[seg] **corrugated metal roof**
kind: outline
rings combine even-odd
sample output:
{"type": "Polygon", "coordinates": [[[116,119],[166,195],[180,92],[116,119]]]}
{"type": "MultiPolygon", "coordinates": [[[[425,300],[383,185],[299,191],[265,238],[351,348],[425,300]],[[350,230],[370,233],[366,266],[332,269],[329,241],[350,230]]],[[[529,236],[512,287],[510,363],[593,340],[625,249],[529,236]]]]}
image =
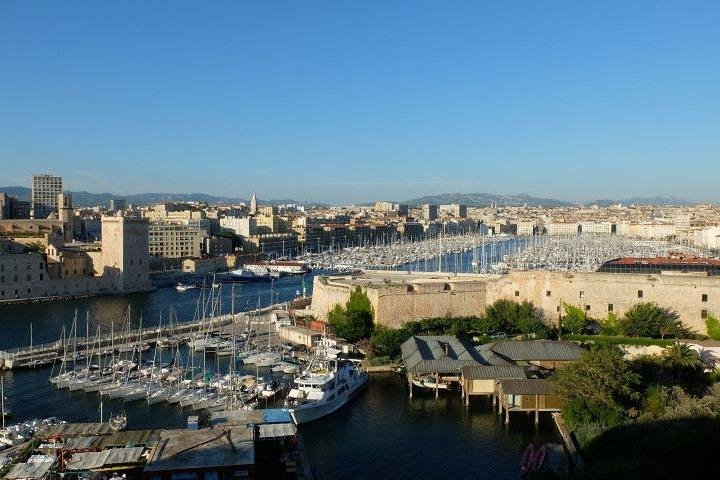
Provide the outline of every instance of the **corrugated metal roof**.
{"type": "Polygon", "coordinates": [[[259,438],[263,439],[285,437],[293,437],[296,433],[296,427],[294,423],[276,423],[272,424],[267,424],[259,425],[259,438]]]}
{"type": "Polygon", "coordinates": [[[504,394],[523,395],[532,395],[536,394],[541,395],[546,395],[553,394],[555,390],[553,383],[545,379],[503,379],[499,381],[504,394]]]}
{"type": "Polygon", "coordinates": [[[521,367],[513,366],[495,366],[476,365],[472,366],[466,366],[461,369],[463,378],[471,380],[496,379],[524,379],[525,375],[524,371],[521,367]]]}
{"type": "Polygon", "coordinates": [[[84,471],[119,465],[135,464],[140,463],[144,449],[143,447],[130,447],[128,448],[115,448],[106,450],[99,452],[86,452],[73,454],[66,466],[66,470],[75,471],[84,471]]]}
{"type": "Polygon", "coordinates": [[[154,445],[160,437],[161,430],[128,430],[114,433],[105,437],[102,437],[100,445],[104,448],[121,447],[139,446],[154,445]]]}
{"type": "Polygon", "coordinates": [[[253,429],[244,427],[213,428],[194,431],[186,430],[165,430],[148,464],[145,468],[145,472],[182,470],[247,465],[254,465],[253,429]],[[233,441],[229,442],[228,434],[233,441]]]}
{"type": "Polygon", "coordinates": [[[7,480],[38,479],[45,477],[55,462],[35,462],[33,463],[22,463],[14,465],[8,473],[3,478],[7,480]]]}
{"type": "Polygon", "coordinates": [[[82,436],[106,435],[111,433],[112,431],[108,423],[67,423],[61,424],[47,425],[39,429],[35,436],[40,439],[57,438],[65,438],[82,436]]]}
{"type": "Polygon", "coordinates": [[[438,336],[413,336],[401,345],[401,350],[406,369],[410,373],[440,372],[446,373],[459,371],[463,366],[488,363],[482,357],[479,351],[465,341],[453,336],[440,335],[438,336]]]}
{"type": "Polygon", "coordinates": [[[104,437],[94,436],[88,437],[73,437],[68,439],[64,442],[63,449],[66,450],[77,450],[97,448],[101,443],[104,437]]]}
{"type": "Polygon", "coordinates": [[[258,409],[254,410],[235,410],[215,412],[211,416],[209,423],[214,426],[225,425],[237,425],[242,426],[250,424],[257,425],[279,423],[292,423],[292,418],[289,412],[283,409],[258,409]]]}
{"type": "Polygon", "coordinates": [[[490,348],[496,353],[513,361],[569,361],[578,359],[585,350],[580,346],[571,342],[547,340],[508,340],[492,344],[490,348]]]}

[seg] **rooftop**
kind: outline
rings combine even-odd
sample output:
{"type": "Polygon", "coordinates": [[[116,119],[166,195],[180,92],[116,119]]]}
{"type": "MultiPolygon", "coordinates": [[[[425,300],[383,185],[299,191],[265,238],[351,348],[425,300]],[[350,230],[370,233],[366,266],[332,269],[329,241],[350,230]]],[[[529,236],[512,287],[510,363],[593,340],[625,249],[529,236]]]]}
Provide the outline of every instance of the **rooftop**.
{"type": "Polygon", "coordinates": [[[501,379],[500,382],[503,394],[520,395],[548,395],[553,394],[555,390],[554,385],[550,381],[543,379],[501,379]]]}
{"type": "Polygon", "coordinates": [[[512,361],[566,361],[577,360],[584,351],[582,347],[572,342],[548,340],[508,340],[495,343],[491,345],[492,351],[512,361]]]}
{"type": "Polygon", "coordinates": [[[193,431],[189,430],[167,430],[163,432],[156,448],[153,452],[145,469],[145,472],[185,470],[250,465],[254,464],[253,428],[244,427],[225,427],[193,431]]]}

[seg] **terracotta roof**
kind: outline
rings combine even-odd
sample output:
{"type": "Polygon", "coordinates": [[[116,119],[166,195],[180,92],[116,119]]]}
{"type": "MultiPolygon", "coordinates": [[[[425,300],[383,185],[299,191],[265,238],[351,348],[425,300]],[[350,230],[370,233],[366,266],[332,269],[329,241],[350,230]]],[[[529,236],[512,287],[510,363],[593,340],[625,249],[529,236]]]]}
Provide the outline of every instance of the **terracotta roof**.
{"type": "Polygon", "coordinates": [[[689,255],[672,255],[667,257],[630,258],[632,257],[620,258],[606,262],[609,265],[655,265],[659,266],[668,265],[699,265],[720,266],[720,260],[689,255]]]}

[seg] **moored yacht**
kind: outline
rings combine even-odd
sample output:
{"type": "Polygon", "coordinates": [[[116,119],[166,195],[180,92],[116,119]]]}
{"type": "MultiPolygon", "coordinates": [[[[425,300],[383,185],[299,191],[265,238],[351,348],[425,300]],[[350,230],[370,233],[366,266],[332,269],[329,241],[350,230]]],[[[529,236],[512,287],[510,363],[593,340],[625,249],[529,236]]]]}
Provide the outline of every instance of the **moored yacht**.
{"type": "Polygon", "coordinates": [[[359,361],[347,359],[329,358],[321,358],[313,361],[303,373],[294,379],[294,385],[287,397],[285,405],[296,424],[307,423],[318,419],[335,411],[344,405],[368,383],[368,373],[360,368],[359,361]]]}

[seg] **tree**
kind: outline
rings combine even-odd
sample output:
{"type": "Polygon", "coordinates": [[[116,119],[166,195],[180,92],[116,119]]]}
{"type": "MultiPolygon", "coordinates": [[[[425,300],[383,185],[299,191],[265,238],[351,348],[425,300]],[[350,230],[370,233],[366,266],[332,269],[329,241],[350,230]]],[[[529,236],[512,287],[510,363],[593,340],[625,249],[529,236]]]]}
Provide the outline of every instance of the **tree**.
{"type": "Polygon", "coordinates": [[[671,309],[667,308],[661,307],[654,303],[649,302],[636,304],[626,312],[624,316],[619,320],[618,325],[619,331],[626,336],[637,337],[649,337],[653,338],[678,337],[690,334],[682,325],[677,313],[671,309]]]}
{"type": "Polygon", "coordinates": [[[506,331],[516,324],[518,303],[505,299],[501,299],[486,307],[485,320],[487,331],[482,333],[489,333],[493,331],[506,331]]]}
{"type": "Polygon", "coordinates": [[[504,331],[513,333],[532,334],[538,337],[547,337],[551,329],[543,320],[542,314],[540,310],[536,309],[532,303],[527,301],[520,303],[505,299],[500,299],[487,307],[485,317],[476,323],[478,332],[486,334],[495,331],[504,331]]]}
{"type": "Polygon", "coordinates": [[[573,334],[577,334],[581,333],[588,323],[588,319],[586,313],[582,308],[569,304],[563,303],[563,307],[565,315],[562,319],[562,328],[567,332],[573,334]]]}
{"type": "Polygon", "coordinates": [[[629,364],[624,360],[622,351],[614,346],[603,345],[584,352],[579,360],[558,369],[552,380],[555,384],[557,395],[564,400],[563,415],[571,427],[587,423],[595,423],[608,427],[620,424],[626,416],[626,408],[639,397],[635,389],[639,382],[639,376],[632,371],[629,364]]]}
{"type": "Polygon", "coordinates": [[[367,296],[358,286],[351,294],[349,299],[344,308],[340,305],[335,305],[328,315],[328,324],[336,335],[352,343],[364,339],[369,338],[373,330],[373,309],[367,296]]]}

